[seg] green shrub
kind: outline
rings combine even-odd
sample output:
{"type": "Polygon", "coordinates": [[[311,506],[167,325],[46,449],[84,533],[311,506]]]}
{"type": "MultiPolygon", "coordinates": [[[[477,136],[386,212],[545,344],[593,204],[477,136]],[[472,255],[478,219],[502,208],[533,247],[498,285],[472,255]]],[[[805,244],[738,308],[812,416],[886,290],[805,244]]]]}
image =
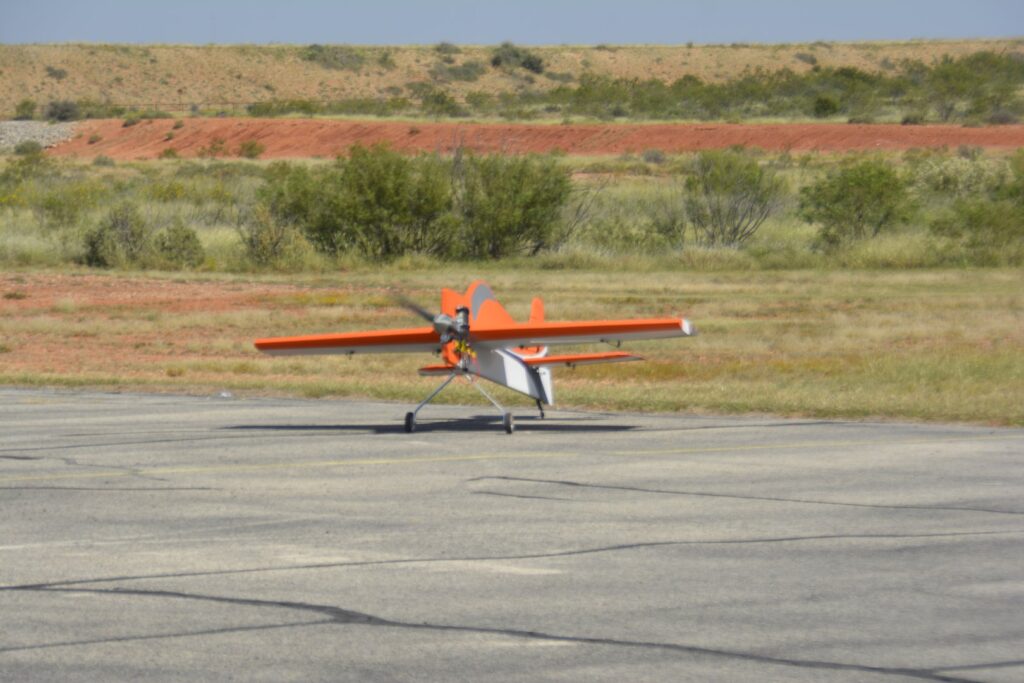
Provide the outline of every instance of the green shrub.
{"type": "Polygon", "coordinates": [[[99,155],[94,158],[92,164],[99,167],[111,167],[115,166],[114,160],[104,155],[99,155]]]}
{"type": "Polygon", "coordinates": [[[241,143],[238,152],[238,156],[250,159],[257,159],[265,150],[265,146],[261,143],[255,140],[246,140],[241,143]]]}
{"type": "Polygon", "coordinates": [[[37,106],[36,102],[30,99],[23,99],[15,106],[15,120],[30,120],[34,119],[37,106]]]}
{"type": "Polygon", "coordinates": [[[158,156],[159,159],[178,159],[179,155],[177,151],[173,148],[166,148],[160,152],[158,156]]]}
{"type": "Polygon", "coordinates": [[[839,104],[834,98],[827,96],[820,96],[815,99],[813,109],[813,113],[816,118],[826,118],[835,115],[840,109],[839,104]]]}
{"type": "Polygon", "coordinates": [[[392,70],[398,67],[390,50],[385,50],[378,55],[377,61],[378,65],[387,70],[392,70]]]}
{"type": "Polygon", "coordinates": [[[460,81],[473,82],[477,80],[486,73],[486,68],[482,63],[472,60],[459,65],[450,65],[442,63],[436,64],[431,68],[430,73],[435,80],[442,81],[460,81]]]}
{"type": "Polygon", "coordinates": [[[288,271],[301,269],[311,249],[310,245],[296,226],[275,217],[267,205],[262,203],[257,205],[250,220],[239,225],[239,233],[249,261],[257,267],[288,271]]]}
{"type": "Polygon", "coordinates": [[[664,152],[658,149],[648,149],[643,152],[641,157],[645,163],[661,164],[666,161],[666,156],[664,152]]]}
{"type": "Polygon", "coordinates": [[[325,201],[306,230],[315,245],[330,253],[353,251],[376,260],[387,260],[411,252],[429,255],[444,256],[451,254],[455,227],[451,214],[452,199],[447,165],[435,155],[410,158],[379,145],[371,148],[353,147],[347,160],[339,161],[337,170],[328,177],[325,201]]]}
{"type": "Polygon", "coordinates": [[[45,69],[47,76],[52,78],[58,81],[60,81],[67,77],[67,72],[65,69],[51,66],[46,66],[45,69]]]}
{"type": "Polygon", "coordinates": [[[84,180],[75,182],[70,182],[55,179],[45,184],[42,191],[32,194],[31,207],[40,225],[53,229],[71,227],[77,224],[82,214],[99,203],[107,191],[101,184],[84,180]]]}
{"type": "Polygon", "coordinates": [[[892,226],[909,220],[913,207],[906,181],[898,174],[891,164],[880,158],[870,158],[843,165],[838,171],[800,190],[799,214],[806,222],[820,224],[819,238],[826,247],[835,247],[844,242],[872,237],[892,226]]]}
{"type": "Polygon", "coordinates": [[[951,211],[931,223],[930,228],[934,234],[960,241],[967,248],[977,250],[1000,250],[1011,246],[1024,247],[1024,204],[1010,200],[994,200],[987,198],[958,199],[954,204],[951,211]]]}
{"type": "Polygon", "coordinates": [[[463,223],[462,246],[467,257],[496,259],[520,253],[535,254],[554,245],[557,226],[572,189],[568,171],[558,165],[553,157],[525,156],[515,157],[494,154],[480,157],[470,156],[456,160],[455,177],[456,213],[463,223]]]}
{"type": "Polygon", "coordinates": [[[226,140],[222,138],[214,138],[207,146],[203,147],[198,150],[198,157],[205,158],[213,159],[226,153],[226,140]]]}
{"type": "Polygon", "coordinates": [[[42,153],[43,149],[41,144],[34,140],[26,140],[17,144],[14,148],[14,153],[18,155],[37,155],[42,153]]]}
{"type": "Polygon", "coordinates": [[[59,121],[70,121],[80,118],[79,106],[76,102],[68,100],[58,100],[50,102],[47,106],[45,114],[46,118],[59,121]]]}
{"type": "Polygon", "coordinates": [[[365,56],[362,51],[352,47],[343,45],[325,45],[313,44],[303,49],[300,55],[302,59],[316,63],[325,68],[342,70],[359,71],[365,62],[365,56]]]}
{"type": "Polygon", "coordinates": [[[95,144],[102,140],[102,136],[96,133],[90,135],[87,141],[89,145],[95,144]]]}
{"type": "Polygon", "coordinates": [[[505,42],[492,51],[491,63],[492,67],[510,69],[523,68],[534,73],[541,74],[544,70],[543,60],[539,56],[509,42],[505,42]]]}
{"type": "Polygon", "coordinates": [[[458,46],[448,42],[440,42],[434,46],[434,50],[440,54],[445,55],[452,55],[459,54],[463,51],[458,46]]]}
{"type": "Polygon", "coordinates": [[[175,268],[195,268],[202,264],[205,258],[205,252],[197,234],[194,229],[178,222],[154,237],[153,244],[155,252],[164,265],[169,265],[175,268]]]}
{"type": "Polygon", "coordinates": [[[106,268],[123,267],[139,263],[150,248],[150,230],[139,209],[135,204],[125,202],[112,207],[100,224],[84,235],[84,262],[89,266],[106,268]]]}
{"type": "Polygon", "coordinates": [[[698,242],[704,246],[738,246],[755,234],[766,219],[779,209],[786,190],[783,180],[770,169],[761,167],[751,156],[739,151],[704,151],[696,156],[684,184],[684,201],[687,217],[692,226],[698,242]]]}

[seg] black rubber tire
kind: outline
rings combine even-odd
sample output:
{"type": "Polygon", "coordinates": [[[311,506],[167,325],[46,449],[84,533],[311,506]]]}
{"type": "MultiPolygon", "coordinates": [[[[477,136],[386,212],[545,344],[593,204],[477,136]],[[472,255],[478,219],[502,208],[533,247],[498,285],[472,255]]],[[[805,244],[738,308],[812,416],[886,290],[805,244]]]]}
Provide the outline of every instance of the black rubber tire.
{"type": "Polygon", "coordinates": [[[506,433],[511,434],[514,432],[514,419],[512,413],[508,412],[503,415],[503,426],[506,433]]]}
{"type": "Polygon", "coordinates": [[[411,433],[415,431],[416,426],[414,413],[410,412],[405,415],[405,430],[407,433],[411,433]]]}

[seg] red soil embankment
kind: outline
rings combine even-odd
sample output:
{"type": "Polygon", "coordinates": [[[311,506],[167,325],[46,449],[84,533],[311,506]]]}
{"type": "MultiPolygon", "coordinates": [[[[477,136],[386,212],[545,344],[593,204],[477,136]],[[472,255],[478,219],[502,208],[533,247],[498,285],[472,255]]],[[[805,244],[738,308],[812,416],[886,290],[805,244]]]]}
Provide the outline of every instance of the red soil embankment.
{"type": "Polygon", "coordinates": [[[768,151],[831,152],[886,150],[967,145],[1000,149],[1024,148],[1024,125],[970,128],[952,125],[907,126],[883,124],[578,124],[569,125],[394,122],[315,119],[188,118],[178,130],[171,119],[149,120],[125,128],[120,120],[92,120],[79,123],[76,138],[50,149],[51,154],[91,158],[100,155],[122,160],[155,158],[169,148],[182,157],[197,157],[219,145],[219,156],[238,156],[241,143],[252,140],[264,146],[260,158],[330,158],[346,153],[351,146],[386,143],[396,150],[408,152],[447,152],[460,145],[479,152],[519,153],[561,151],[574,155],[607,155],[656,149],[670,153],[741,146],[761,148],[768,151]]]}

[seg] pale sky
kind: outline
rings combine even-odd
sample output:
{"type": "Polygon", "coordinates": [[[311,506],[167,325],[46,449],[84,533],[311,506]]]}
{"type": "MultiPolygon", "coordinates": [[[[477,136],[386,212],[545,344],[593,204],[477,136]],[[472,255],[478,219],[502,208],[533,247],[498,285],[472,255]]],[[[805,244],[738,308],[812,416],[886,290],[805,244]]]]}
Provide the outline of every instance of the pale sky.
{"type": "Polygon", "coordinates": [[[493,44],[507,40],[524,44],[656,43],[807,42],[817,40],[892,40],[922,38],[1024,37],[1024,0],[500,0],[369,0],[352,2],[317,0],[0,0],[0,43],[67,42],[162,43],[270,43],[432,44],[443,40],[466,44],[493,44]]]}

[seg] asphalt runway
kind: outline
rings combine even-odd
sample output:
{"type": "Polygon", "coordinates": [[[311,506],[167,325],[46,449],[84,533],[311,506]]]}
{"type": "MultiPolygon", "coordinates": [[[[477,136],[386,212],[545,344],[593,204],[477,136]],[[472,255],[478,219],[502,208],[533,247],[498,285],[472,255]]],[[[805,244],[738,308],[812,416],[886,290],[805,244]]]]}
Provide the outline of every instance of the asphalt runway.
{"type": "Polygon", "coordinates": [[[406,405],[347,401],[272,400],[36,391],[0,389],[0,681],[227,680],[278,681],[1024,681],[1024,430],[938,425],[593,413],[554,411],[544,421],[519,410],[516,434],[506,435],[488,406],[430,406],[411,436],[401,430],[406,405]]]}

